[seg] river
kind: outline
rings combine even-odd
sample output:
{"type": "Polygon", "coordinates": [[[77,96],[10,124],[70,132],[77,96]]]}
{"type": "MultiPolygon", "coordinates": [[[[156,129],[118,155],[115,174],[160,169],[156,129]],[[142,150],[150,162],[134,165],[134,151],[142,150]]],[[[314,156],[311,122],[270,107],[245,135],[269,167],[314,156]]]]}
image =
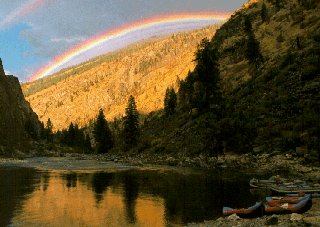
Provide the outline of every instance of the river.
{"type": "Polygon", "coordinates": [[[191,222],[199,222],[220,217],[222,213],[222,206],[245,207],[252,205],[259,198],[255,195],[251,194],[248,181],[252,175],[230,170],[212,170],[208,171],[177,168],[149,167],[119,169],[115,168],[102,170],[39,170],[32,168],[1,166],[0,171],[0,226],[153,226],[182,226],[191,222]]]}

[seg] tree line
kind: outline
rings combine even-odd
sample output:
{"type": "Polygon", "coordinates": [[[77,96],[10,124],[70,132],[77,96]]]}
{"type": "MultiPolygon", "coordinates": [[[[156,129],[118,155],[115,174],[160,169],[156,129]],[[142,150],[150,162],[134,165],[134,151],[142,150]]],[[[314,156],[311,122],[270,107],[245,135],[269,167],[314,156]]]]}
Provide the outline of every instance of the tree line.
{"type": "Polygon", "coordinates": [[[106,153],[115,146],[115,134],[119,131],[120,143],[123,149],[129,149],[133,147],[138,143],[140,136],[140,128],[139,115],[134,97],[131,95],[128,100],[127,106],[125,110],[125,116],[119,120],[115,119],[113,123],[113,131],[110,127],[110,123],[106,119],[103,109],[100,109],[96,117],[88,126],[81,128],[78,125],[71,122],[67,129],[59,130],[57,132],[53,132],[53,124],[50,118],[49,118],[44,126],[43,122],[38,133],[31,122],[27,122],[25,126],[26,131],[32,139],[45,141],[49,143],[58,143],[72,148],[77,152],[103,154],[101,153],[106,153]]]}

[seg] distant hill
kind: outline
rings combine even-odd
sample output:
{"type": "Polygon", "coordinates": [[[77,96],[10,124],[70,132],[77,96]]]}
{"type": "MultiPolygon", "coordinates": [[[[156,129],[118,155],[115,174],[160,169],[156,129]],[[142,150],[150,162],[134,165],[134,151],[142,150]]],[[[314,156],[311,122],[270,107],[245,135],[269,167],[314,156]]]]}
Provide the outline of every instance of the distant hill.
{"type": "Polygon", "coordinates": [[[163,98],[165,91],[168,86],[172,86],[177,90],[179,81],[185,78],[190,70],[192,71],[194,67],[194,53],[200,41],[204,38],[212,37],[219,25],[214,25],[202,29],[174,34],[163,37],[157,37],[134,44],[113,53],[100,56],[82,64],[62,70],[54,75],[28,83],[23,84],[22,88],[27,100],[29,101],[32,107],[39,116],[41,121],[46,122],[49,117],[53,123],[55,129],[61,129],[65,128],[72,122],[84,126],[97,115],[99,108],[103,108],[108,119],[112,119],[123,114],[129,96],[134,95],[137,102],[138,110],[142,113],[146,114],[152,111],[163,108],[163,98]]]}

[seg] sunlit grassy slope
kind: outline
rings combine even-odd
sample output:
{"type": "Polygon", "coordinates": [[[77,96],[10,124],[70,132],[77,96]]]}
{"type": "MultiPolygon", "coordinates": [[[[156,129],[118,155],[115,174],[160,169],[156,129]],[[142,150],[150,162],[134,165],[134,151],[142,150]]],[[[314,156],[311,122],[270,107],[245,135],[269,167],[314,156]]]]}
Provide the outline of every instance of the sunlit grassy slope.
{"type": "Polygon", "coordinates": [[[103,108],[108,119],[112,119],[123,114],[129,96],[132,95],[136,98],[138,109],[141,113],[146,113],[163,107],[163,98],[165,91],[168,86],[173,86],[177,88],[179,80],[184,79],[187,75],[188,71],[194,69],[194,53],[199,42],[206,37],[211,38],[219,25],[214,25],[198,30],[184,32],[163,37],[157,37],[134,44],[116,52],[101,56],[79,65],[66,69],[46,78],[22,85],[24,93],[34,110],[39,116],[41,121],[46,122],[49,117],[53,123],[55,129],[60,129],[65,128],[72,122],[83,126],[97,115],[99,108],[103,108]]]}

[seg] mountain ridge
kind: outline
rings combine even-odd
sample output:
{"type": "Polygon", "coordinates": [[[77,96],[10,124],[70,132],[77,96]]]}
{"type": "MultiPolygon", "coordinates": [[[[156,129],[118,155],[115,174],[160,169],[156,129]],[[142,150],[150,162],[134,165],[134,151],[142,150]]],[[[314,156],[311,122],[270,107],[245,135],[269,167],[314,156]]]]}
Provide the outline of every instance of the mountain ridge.
{"type": "Polygon", "coordinates": [[[139,111],[146,114],[152,111],[162,108],[163,104],[162,96],[168,86],[174,86],[176,90],[180,79],[184,79],[188,72],[194,68],[193,54],[202,38],[212,36],[219,25],[213,25],[208,27],[186,32],[181,32],[163,37],[157,37],[131,45],[119,51],[97,57],[88,62],[83,63],[77,66],[66,69],[54,74],[50,77],[41,79],[38,81],[23,84],[22,86],[25,96],[44,123],[50,117],[56,130],[66,128],[72,122],[83,126],[95,117],[100,108],[104,109],[108,119],[121,116],[123,114],[127,99],[130,94],[136,96],[137,103],[139,111]]]}

